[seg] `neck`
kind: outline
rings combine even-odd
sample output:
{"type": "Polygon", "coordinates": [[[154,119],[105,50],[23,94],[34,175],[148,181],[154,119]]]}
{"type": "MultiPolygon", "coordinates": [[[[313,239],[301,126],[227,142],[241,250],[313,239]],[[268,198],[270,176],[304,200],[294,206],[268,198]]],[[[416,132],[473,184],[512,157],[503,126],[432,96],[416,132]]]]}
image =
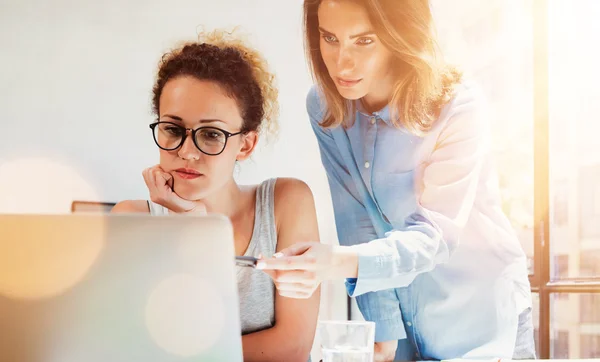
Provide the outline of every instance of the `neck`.
{"type": "Polygon", "coordinates": [[[244,203],[242,202],[243,198],[243,191],[232,177],[219,191],[202,200],[206,207],[208,213],[216,213],[224,215],[231,219],[237,214],[244,203]]]}
{"type": "Polygon", "coordinates": [[[372,113],[378,111],[382,109],[387,105],[388,105],[392,97],[395,82],[394,77],[389,73],[383,80],[376,82],[374,89],[370,90],[361,100],[363,106],[367,112],[372,113]]]}

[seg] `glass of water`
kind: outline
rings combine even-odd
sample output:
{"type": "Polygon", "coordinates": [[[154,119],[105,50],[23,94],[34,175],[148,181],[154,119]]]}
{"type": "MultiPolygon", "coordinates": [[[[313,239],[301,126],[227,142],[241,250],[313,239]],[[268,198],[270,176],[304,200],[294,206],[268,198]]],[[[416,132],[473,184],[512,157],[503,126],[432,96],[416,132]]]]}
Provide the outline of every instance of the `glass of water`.
{"type": "Polygon", "coordinates": [[[323,362],[373,362],[374,349],[375,323],[363,321],[319,321],[318,328],[321,341],[323,362]]]}

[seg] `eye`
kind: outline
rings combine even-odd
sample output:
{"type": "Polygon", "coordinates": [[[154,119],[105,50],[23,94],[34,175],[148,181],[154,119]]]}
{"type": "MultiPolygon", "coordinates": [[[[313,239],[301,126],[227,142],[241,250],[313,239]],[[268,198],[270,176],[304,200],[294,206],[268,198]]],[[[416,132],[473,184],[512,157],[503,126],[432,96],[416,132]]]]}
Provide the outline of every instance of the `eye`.
{"type": "Polygon", "coordinates": [[[160,126],[160,130],[166,134],[170,136],[180,137],[185,131],[182,128],[172,124],[161,124],[160,126]]]}
{"type": "Polygon", "coordinates": [[[166,131],[174,135],[180,135],[181,133],[181,129],[177,127],[173,126],[170,126],[165,128],[166,131]]]}
{"type": "Polygon", "coordinates": [[[207,131],[202,135],[205,137],[211,139],[218,139],[221,137],[222,133],[214,131],[207,131]]]}
{"type": "Polygon", "coordinates": [[[368,45],[374,43],[374,40],[370,38],[359,38],[357,42],[357,44],[362,45],[368,45]]]}
{"type": "Polygon", "coordinates": [[[333,36],[329,35],[322,35],[322,38],[328,43],[332,43],[338,40],[333,36]]]}
{"type": "Polygon", "coordinates": [[[197,139],[202,142],[215,142],[224,143],[226,138],[225,134],[221,131],[217,129],[202,129],[197,135],[197,139]]]}

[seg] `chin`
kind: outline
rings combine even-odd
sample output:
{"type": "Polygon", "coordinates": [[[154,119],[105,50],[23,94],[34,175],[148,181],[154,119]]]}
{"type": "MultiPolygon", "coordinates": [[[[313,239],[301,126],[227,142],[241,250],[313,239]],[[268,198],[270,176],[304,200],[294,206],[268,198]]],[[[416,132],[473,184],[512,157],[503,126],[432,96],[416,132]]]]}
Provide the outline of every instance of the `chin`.
{"type": "Polygon", "coordinates": [[[192,201],[199,200],[205,198],[207,192],[206,192],[205,188],[198,185],[188,185],[176,184],[174,188],[174,192],[180,197],[186,200],[192,201]]]}
{"type": "Polygon", "coordinates": [[[366,95],[366,94],[367,93],[360,89],[346,88],[337,87],[337,89],[340,95],[344,98],[348,100],[356,100],[360,99],[366,95]]]}

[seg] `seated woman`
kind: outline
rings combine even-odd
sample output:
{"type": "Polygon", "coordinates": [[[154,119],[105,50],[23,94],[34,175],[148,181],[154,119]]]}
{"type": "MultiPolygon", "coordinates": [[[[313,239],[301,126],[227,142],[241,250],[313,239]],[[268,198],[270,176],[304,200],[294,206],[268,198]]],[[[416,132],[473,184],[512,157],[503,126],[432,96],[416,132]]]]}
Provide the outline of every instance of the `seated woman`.
{"type": "MultiPolygon", "coordinates": [[[[201,42],[188,43],[162,57],[153,91],[153,110],[158,120],[151,124],[152,136],[159,149],[160,163],[143,171],[143,176],[149,190],[150,200],[129,200],[120,202],[113,208],[112,212],[145,213],[160,215],[172,213],[218,213],[228,216],[233,224],[236,255],[268,257],[300,240],[319,240],[313,196],[308,186],[299,180],[282,178],[267,180],[259,185],[243,186],[237,184],[233,176],[235,164],[250,157],[258,141],[261,130],[273,128],[277,111],[277,91],[273,83],[274,76],[267,70],[266,63],[257,52],[223,32],[214,32],[203,36],[201,42]]],[[[284,290],[276,294],[272,279],[262,271],[250,268],[239,268],[237,275],[240,303],[244,361],[308,361],[316,327],[319,304],[319,293],[307,299],[289,298],[284,290]]]]}

